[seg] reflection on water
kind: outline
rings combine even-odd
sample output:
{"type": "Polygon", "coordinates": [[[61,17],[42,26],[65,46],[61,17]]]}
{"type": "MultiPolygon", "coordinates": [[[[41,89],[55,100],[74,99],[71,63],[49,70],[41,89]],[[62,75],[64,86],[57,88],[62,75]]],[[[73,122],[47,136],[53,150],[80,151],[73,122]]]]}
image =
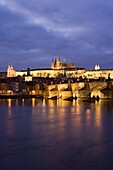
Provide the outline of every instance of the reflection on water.
{"type": "Polygon", "coordinates": [[[95,118],[95,122],[97,127],[100,127],[102,122],[101,121],[102,117],[101,119],[102,114],[101,107],[101,101],[100,101],[96,103],[95,112],[95,116],[96,114],[95,118]]]}
{"type": "Polygon", "coordinates": [[[10,109],[11,105],[11,99],[6,100],[8,101],[8,106],[10,109]]]}
{"type": "Polygon", "coordinates": [[[35,98],[32,98],[32,107],[36,106],[35,105],[35,98]]]}
{"type": "Polygon", "coordinates": [[[74,101],[58,100],[41,100],[33,98],[34,99],[21,99],[23,100],[14,99],[0,100],[0,148],[0,167],[2,170],[15,169],[19,169],[23,170],[25,169],[32,170],[30,169],[47,170],[72,170],[80,170],[82,169],[87,170],[107,170],[111,170],[113,167],[112,163],[113,159],[113,155],[112,151],[113,147],[113,107],[112,103],[108,102],[85,103],[85,102],[73,100],[74,101]]]}
{"type": "Polygon", "coordinates": [[[11,99],[9,99],[7,100],[8,104],[8,114],[10,118],[11,116],[11,112],[12,114],[11,107],[11,99]]]}
{"type": "MultiPolygon", "coordinates": [[[[101,108],[102,102],[100,101],[93,103],[85,103],[81,101],[75,100],[71,101],[59,99],[60,100],[48,100],[42,99],[44,100],[33,98],[31,99],[0,99],[0,106],[8,106],[10,108],[12,106],[28,106],[28,105],[33,107],[40,106],[44,106],[42,107],[49,106],[51,107],[54,106],[64,107],[69,106],[76,106],[76,111],[78,114],[82,111],[79,109],[83,109],[81,107],[82,105],[85,106],[94,106],[95,104],[96,113],[100,113],[101,112],[101,108]]],[[[108,107],[111,105],[109,104],[108,106],[106,102],[106,106],[108,107]]],[[[86,111],[87,110],[89,109],[86,107],[86,111]]],[[[105,106],[105,103],[104,104],[105,106]]]]}
{"type": "Polygon", "coordinates": [[[24,106],[24,97],[22,100],[22,106],[24,106]]]}

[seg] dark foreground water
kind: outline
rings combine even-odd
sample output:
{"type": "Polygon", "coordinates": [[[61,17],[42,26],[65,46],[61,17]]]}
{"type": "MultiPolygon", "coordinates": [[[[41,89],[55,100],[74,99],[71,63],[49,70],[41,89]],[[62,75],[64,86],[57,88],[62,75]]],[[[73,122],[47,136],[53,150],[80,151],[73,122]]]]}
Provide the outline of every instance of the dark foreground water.
{"type": "Polygon", "coordinates": [[[48,101],[35,99],[25,100],[0,100],[0,170],[112,170],[113,168],[113,102],[86,103],[75,101],[72,102],[59,100],[60,101],[54,101],[50,100],[48,101]]]}

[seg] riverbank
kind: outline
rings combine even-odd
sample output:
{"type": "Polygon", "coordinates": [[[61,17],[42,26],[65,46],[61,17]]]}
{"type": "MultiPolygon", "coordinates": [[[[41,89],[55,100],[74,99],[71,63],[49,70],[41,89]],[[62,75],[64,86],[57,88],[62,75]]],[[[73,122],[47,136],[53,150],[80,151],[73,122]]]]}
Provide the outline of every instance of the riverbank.
{"type": "Polygon", "coordinates": [[[0,95],[0,99],[16,99],[29,98],[36,98],[43,99],[43,95],[20,95],[14,94],[16,95],[0,95]]]}

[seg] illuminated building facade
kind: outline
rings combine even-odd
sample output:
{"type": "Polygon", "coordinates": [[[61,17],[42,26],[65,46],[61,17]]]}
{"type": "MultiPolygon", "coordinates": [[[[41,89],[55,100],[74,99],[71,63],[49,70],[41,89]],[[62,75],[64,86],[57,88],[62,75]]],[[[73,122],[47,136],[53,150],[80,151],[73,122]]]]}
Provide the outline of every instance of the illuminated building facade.
{"type": "MultiPolygon", "coordinates": [[[[52,68],[33,69],[29,70],[30,74],[29,76],[28,74],[28,70],[26,70],[18,71],[14,70],[13,66],[9,65],[8,66],[7,73],[7,77],[25,76],[39,77],[56,78],[56,77],[65,76],[68,78],[80,78],[95,79],[103,78],[107,79],[109,78],[113,79],[113,70],[111,69],[100,69],[100,67],[99,65],[95,65],[95,69],[93,70],[86,70],[83,68],[78,68],[72,63],[70,63],[62,62],[60,56],[58,56],[58,58],[54,60],[52,58],[51,67],[52,68]]],[[[25,78],[28,79],[27,77],[25,78]]],[[[32,79],[31,77],[29,78],[32,79]]]]}
{"type": "Polygon", "coordinates": [[[7,72],[7,77],[16,77],[16,71],[14,70],[12,65],[8,65],[7,72]]]}
{"type": "MultiPolygon", "coordinates": [[[[61,60],[59,55],[57,61],[55,58],[55,62],[52,58],[51,67],[52,68],[42,69],[44,68],[40,69],[31,69],[30,71],[30,75],[33,77],[46,77],[55,78],[59,76],[74,77],[79,77],[83,75],[85,71],[85,69],[83,68],[78,68],[72,63],[68,63],[64,62],[64,64],[61,60]]],[[[25,76],[29,75],[28,74],[28,70],[26,70],[18,71],[14,70],[12,66],[8,65],[7,73],[7,77],[25,76]]]]}

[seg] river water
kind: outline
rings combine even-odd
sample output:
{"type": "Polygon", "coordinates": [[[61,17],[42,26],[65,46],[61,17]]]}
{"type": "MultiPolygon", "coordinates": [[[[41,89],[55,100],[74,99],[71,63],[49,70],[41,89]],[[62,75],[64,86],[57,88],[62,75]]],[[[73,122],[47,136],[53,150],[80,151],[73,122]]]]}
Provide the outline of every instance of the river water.
{"type": "Polygon", "coordinates": [[[100,101],[95,103],[89,103],[80,101],[76,101],[52,100],[44,101],[46,100],[33,99],[29,99],[17,100],[10,99],[6,100],[0,100],[0,170],[83,170],[113,170],[113,102],[104,102],[100,101]]]}

